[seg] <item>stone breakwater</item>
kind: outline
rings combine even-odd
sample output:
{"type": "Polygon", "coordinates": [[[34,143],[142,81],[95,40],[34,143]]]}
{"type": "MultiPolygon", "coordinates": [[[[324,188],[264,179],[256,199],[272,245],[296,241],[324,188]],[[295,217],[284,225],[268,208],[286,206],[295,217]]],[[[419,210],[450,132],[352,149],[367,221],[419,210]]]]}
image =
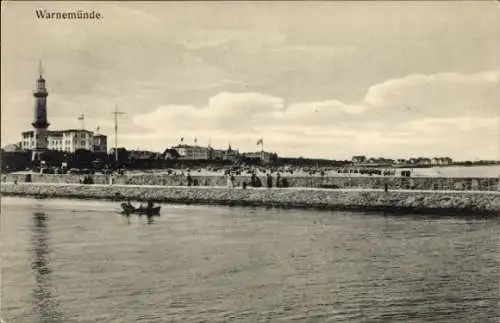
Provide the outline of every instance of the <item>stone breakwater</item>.
{"type": "Polygon", "coordinates": [[[419,213],[466,215],[478,214],[493,215],[500,215],[500,192],[417,191],[402,190],[385,192],[381,190],[345,190],[294,188],[281,189],[253,188],[248,189],[211,187],[180,187],[129,185],[95,185],[22,183],[24,184],[1,184],[1,194],[7,196],[22,196],[31,197],[97,199],[121,200],[128,199],[142,201],[150,199],[164,203],[203,204],[283,207],[308,208],[339,210],[381,211],[388,212],[399,211],[419,213]]]}
{"type": "MultiPolygon", "coordinates": [[[[313,188],[348,188],[381,189],[387,184],[390,189],[433,190],[484,191],[500,191],[500,178],[496,177],[474,178],[421,177],[368,176],[304,176],[284,175],[290,187],[313,188]]],[[[187,176],[179,175],[152,174],[129,174],[113,177],[115,184],[142,185],[187,186],[187,176]]],[[[33,183],[79,183],[81,175],[32,174],[31,179],[33,183]]],[[[227,179],[224,175],[216,176],[211,175],[203,176],[193,172],[192,177],[200,186],[223,187],[227,185],[227,179]]],[[[26,175],[6,174],[5,182],[13,182],[15,178],[20,182],[24,182],[26,175]]],[[[97,174],[93,176],[95,184],[109,184],[109,178],[101,174],[97,174]]],[[[250,175],[235,176],[235,183],[240,185],[244,182],[250,183],[250,175]]],[[[263,176],[259,176],[261,182],[265,185],[267,179],[263,176]]],[[[275,173],[273,177],[275,185],[276,178],[275,173]]]]}

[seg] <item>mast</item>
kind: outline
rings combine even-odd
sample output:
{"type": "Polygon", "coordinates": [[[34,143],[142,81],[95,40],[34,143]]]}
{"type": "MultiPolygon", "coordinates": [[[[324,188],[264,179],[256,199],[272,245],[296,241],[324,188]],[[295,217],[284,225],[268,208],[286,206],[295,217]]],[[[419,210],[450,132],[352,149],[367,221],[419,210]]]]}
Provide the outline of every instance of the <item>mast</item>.
{"type": "Polygon", "coordinates": [[[118,116],[120,115],[124,115],[125,113],[118,110],[117,104],[116,106],[115,104],[115,109],[113,112],[114,118],[114,122],[115,140],[115,160],[118,165],[118,163],[118,121],[118,116]]]}

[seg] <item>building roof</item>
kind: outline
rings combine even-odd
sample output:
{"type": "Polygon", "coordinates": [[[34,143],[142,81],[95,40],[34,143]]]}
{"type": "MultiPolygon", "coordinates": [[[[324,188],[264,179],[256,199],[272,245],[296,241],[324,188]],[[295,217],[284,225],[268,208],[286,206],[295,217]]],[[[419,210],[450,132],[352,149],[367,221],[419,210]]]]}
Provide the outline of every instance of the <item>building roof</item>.
{"type": "Polygon", "coordinates": [[[260,151],[256,152],[245,152],[240,155],[247,156],[258,156],[262,155],[264,156],[272,154],[271,152],[261,151],[263,152],[260,151]]]}
{"type": "Polygon", "coordinates": [[[62,130],[54,130],[48,131],[50,134],[55,133],[60,133],[77,132],[81,132],[92,133],[94,132],[84,129],[64,129],[62,130]]]}
{"type": "MultiPolygon", "coordinates": [[[[51,130],[47,131],[48,135],[55,135],[64,133],[75,132],[83,132],[90,133],[92,134],[93,132],[88,130],[82,129],[64,129],[62,130],[51,130]]],[[[22,132],[22,134],[29,134],[34,132],[33,130],[30,130],[22,132]]],[[[105,136],[106,135],[98,134],[101,136],[105,136]]]]}
{"type": "Polygon", "coordinates": [[[206,150],[211,149],[210,147],[198,146],[182,144],[181,144],[179,145],[178,145],[171,147],[172,149],[183,148],[189,148],[200,149],[204,149],[206,150]]]}
{"type": "MultiPolygon", "coordinates": [[[[95,134],[91,131],[83,129],[66,129],[62,130],[51,130],[47,131],[47,135],[50,136],[61,136],[65,133],[73,133],[77,132],[81,133],[83,132],[91,134],[95,137],[103,138],[107,138],[107,135],[103,134],[95,134]]],[[[29,131],[24,131],[20,134],[23,136],[28,135],[34,135],[34,131],[33,130],[27,130],[29,131]]]]}

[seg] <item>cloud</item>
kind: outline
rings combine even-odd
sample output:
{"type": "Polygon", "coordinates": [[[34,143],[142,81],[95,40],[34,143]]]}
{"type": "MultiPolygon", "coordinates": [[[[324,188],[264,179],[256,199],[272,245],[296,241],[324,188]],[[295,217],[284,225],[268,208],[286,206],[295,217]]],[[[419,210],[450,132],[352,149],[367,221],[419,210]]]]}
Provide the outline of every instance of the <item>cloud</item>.
{"type": "Polygon", "coordinates": [[[205,129],[212,131],[219,129],[224,129],[225,131],[236,130],[240,130],[244,127],[250,128],[257,123],[263,120],[274,112],[283,110],[283,99],[259,93],[238,93],[222,92],[210,98],[207,105],[199,108],[191,105],[170,105],[161,107],[150,113],[138,115],[134,117],[134,121],[138,124],[145,124],[154,129],[161,128],[161,124],[171,126],[185,130],[197,130],[201,131],[205,129]]]}
{"type": "Polygon", "coordinates": [[[378,108],[380,113],[393,112],[401,113],[412,118],[419,117],[453,117],[459,115],[489,117],[499,116],[500,102],[500,94],[499,90],[500,70],[493,70],[475,74],[465,75],[454,73],[440,73],[428,75],[411,75],[398,79],[392,79],[382,83],[371,86],[368,90],[364,100],[364,104],[378,108]]]}
{"type": "Polygon", "coordinates": [[[364,153],[382,156],[447,155],[466,158],[457,147],[456,138],[463,138],[464,145],[472,151],[482,151],[483,158],[498,158],[498,146],[492,139],[498,132],[499,120],[496,108],[498,97],[493,90],[498,80],[498,72],[490,71],[482,73],[466,75],[451,73],[441,73],[433,75],[410,75],[403,78],[390,80],[370,87],[364,99],[357,102],[347,103],[336,100],[312,101],[287,103],[283,98],[262,93],[252,92],[235,93],[231,92],[222,92],[211,97],[205,105],[199,107],[191,105],[172,105],[160,107],[152,112],[138,115],[133,118],[133,123],[147,127],[159,138],[173,139],[190,134],[199,138],[215,138],[221,145],[230,141],[244,149],[255,150],[254,139],[264,136],[267,147],[287,155],[291,155],[303,149],[302,155],[309,151],[312,156],[330,156],[335,152],[347,159],[348,154],[364,153]],[[478,109],[467,109],[472,102],[477,103],[478,109]],[[474,148],[470,138],[480,140],[474,148]],[[439,105],[442,110],[434,111],[439,105]],[[417,109],[418,114],[410,109],[417,109]]]}
{"type": "Polygon", "coordinates": [[[281,53],[287,55],[291,55],[301,59],[308,58],[319,58],[338,59],[346,57],[353,55],[357,52],[357,48],[353,46],[348,46],[340,47],[336,46],[318,45],[301,45],[299,46],[286,46],[278,47],[270,49],[270,53],[281,53]]]}
{"type": "Polygon", "coordinates": [[[314,115],[311,113],[318,113],[319,118],[323,118],[331,116],[338,116],[344,113],[351,114],[360,114],[367,108],[363,105],[359,104],[348,104],[335,100],[325,100],[327,101],[305,102],[291,104],[287,110],[287,116],[298,117],[309,115],[314,115]]]}
{"type": "MultiPolygon", "coordinates": [[[[368,89],[365,97],[356,102],[343,102],[335,99],[295,102],[287,102],[283,97],[257,92],[236,92],[224,91],[213,95],[202,104],[169,104],[137,114],[126,115],[120,121],[120,145],[148,149],[161,150],[178,142],[180,137],[197,138],[199,144],[208,144],[209,138],[215,147],[226,147],[229,142],[242,150],[256,150],[255,140],[264,136],[266,148],[287,156],[299,155],[317,157],[347,158],[355,154],[394,157],[408,157],[422,155],[449,155],[455,158],[499,158],[499,133],[498,94],[493,90],[498,84],[498,71],[487,71],[482,73],[464,75],[453,73],[441,73],[430,75],[412,75],[375,84],[368,89]],[[473,101],[478,108],[467,108],[473,101]]],[[[70,98],[53,94],[49,103],[49,120],[52,129],[75,128],[81,126],[76,118],[83,109],[74,109],[75,101],[83,107],[87,101],[87,96],[70,98]],[[54,116],[50,110],[54,105],[67,108],[65,113],[54,116]]],[[[93,129],[100,125],[101,132],[113,135],[113,122],[111,116],[86,114],[86,128],[93,129]]],[[[8,109],[2,119],[2,130],[20,129],[25,130],[30,127],[26,122],[27,114],[17,116],[8,109]]],[[[10,95],[2,101],[12,105],[32,105],[32,99],[28,96],[10,95]]],[[[89,101],[95,111],[111,105],[105,99],[89,101]]]]}
{"type": "Polygon", "coordinates": [[[209,101],[209,109],[213,111],[217,114],[225,116],[229,115],[239,117],[246,114],[250,116],[256,114],[283,110],[283,99],[260,93],[232,93],[224,92],[212,97],[209,101]]]}
{"type": "Polygon", "coordinates": [[[398,126],[410,131],[421,132],[425,135],[432,135],[430,136],[438,135],[444,131],[454,130],[454,132],[459,131],[472,131],[481,129],[483,131],[489,131],[497,129],[499,124],[498,122],[499,118],[483,118],[479,117],[463,116],[464,117],[442,118],[427,118],[414,120],[402,123],[398,126]]]}

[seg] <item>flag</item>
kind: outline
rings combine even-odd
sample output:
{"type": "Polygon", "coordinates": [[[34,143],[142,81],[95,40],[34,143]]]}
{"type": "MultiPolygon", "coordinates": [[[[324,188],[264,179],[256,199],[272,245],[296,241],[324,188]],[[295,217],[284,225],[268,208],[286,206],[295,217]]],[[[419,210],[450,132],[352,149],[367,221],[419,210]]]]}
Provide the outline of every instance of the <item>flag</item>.
{"type": "Polygon", "coordinates": [[[196,145],[197,142],[197,138],[194,138],[194,142],[196,145]]]}
{"type": "Polygon", "coordinates": [[[78,117],[78,120],[81,120],[79,121],[84,120],[84,114],[82,114],[78,117]]]}
{"type": "Polygon", "coordinates": [[[96,131],[97,132],[99,132],[100,128],[101,127],[97,126],[96,131]]]}
{"type": "Polygon", "coordinates": [[[263,143],[263,139],[262,138],[257,141],[257,145],[262,145],[263,143]]]}
{"type": "Polygon", "coordinates": [[[180,140],[182,143],[184,141],[184,137],[181,137],[180,140]]]}

